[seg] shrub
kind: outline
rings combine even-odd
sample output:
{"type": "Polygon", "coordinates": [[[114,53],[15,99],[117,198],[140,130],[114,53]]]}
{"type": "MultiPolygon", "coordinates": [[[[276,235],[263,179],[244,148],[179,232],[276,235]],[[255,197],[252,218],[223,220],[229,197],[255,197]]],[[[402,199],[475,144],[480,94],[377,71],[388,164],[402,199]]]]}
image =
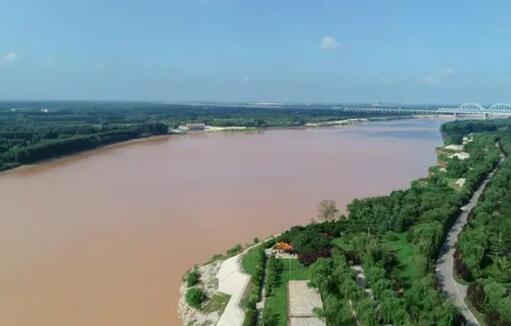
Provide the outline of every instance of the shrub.
{"type": "Polygon", "coordinates": [[[279,283],[280,279],[280,275],[282,271],[283,267],[282,261],[272,256],[269,261],[268,266],[268,272],[265,287],[265,296],[270,296],[273,290],[279,283]]]}
{"type": "Polygon", "coordinates": [[[467,298],[478,311],[483,311],[486,300],[486,296],[484,290],[480,284],[476,283],[471,283],[467,290],[467,298]]]}
{"type": "Polygon", "coordinates": [[[454,269],[457,275],[463,279],[469,281],[471,278],[471,274],[469,269],[462,260],[460,256],[461,256],[459,251],[457,250],[456,249],[454,256],[454,269]]]}
{"type": "Polygon", "coordinates": [[[200,278],[200,274],[197,268],[195,267],[194,269],[187,274],[186,279],[187,287],[191,287],[197,285],[199,282],[200,278]]]}
{"type": "Polygon", "coordinates": [[[238,244],[233,247],[227,250],[227,255],[229,256],[233,256],[237,254],[242,251],[242,246],[239,244],[238,244]]]}
{"type": "Polygon", "coordinates": [[[256,308],[257,302],[259,302],[262,284],[264,276],[264,266],[266,258],[264,251],[264,247],[262,246],[258,251],[258,259],[255,271],[251,278],[249,287],[250,291],[249,293],[245,293],[245,297],[244,301],[243,306],[245,313],[245,318],[242,326],[257,326],[257,317],[258,313],[256,308]]]}
{"type": "Polygon", "coordinates": [[[203,301],[204,301],[205,297],[205,296],[202,290],[198,288],[191,288],[187,290],[185,297],[185,299],[188,305],[194,308],[200,308],[203,301]]]}
{"type": "Polygon", "coordinates": [[[262,325],[265,326],[277,326],[279,321],[279,316],[270,308],[266,309],[263,315],[262,325]]]}
{"type": "Polygon", "coordinates": [[[243,324],[243,326],[256,326],[257,324],[257,315],[256,302],[252,300],[250,300],[247,304],[245,308],[245,318],[243,324]]]}
{"type": "Polygon", "coordinates": [[[308,266],[314,263],[317,259],[322,258],[327,258],[331,256],[330,248],[324,248],[319,250],[315,251],[306,252],[298,254],[298,259],[304,266],[308,266]]]}

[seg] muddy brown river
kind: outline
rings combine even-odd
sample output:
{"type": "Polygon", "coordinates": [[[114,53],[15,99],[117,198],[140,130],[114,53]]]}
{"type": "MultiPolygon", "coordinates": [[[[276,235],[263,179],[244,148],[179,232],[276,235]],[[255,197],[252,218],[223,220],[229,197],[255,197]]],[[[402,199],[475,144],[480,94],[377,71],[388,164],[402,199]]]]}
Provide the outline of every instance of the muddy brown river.
{"type": "Polygon", "coordinates": [[[405,187],[414,179],[425,175],[429,166],[435,162],[435,147],[441,144],[439,128],[442,121],[429,119],[366,123],[358,126],[318,129],[271,130],[263,132],[201,134],[173,136],[111,147],[18,170],[0,175],[0,325],[21,326],[179,326],[176,311],[179,280],[189,267],[229,248],[234,244],[251,242],[255,236],[262,237],[279,232],[295,224],[306,223],[316,215],[316,204],[323,199],[334,199],[341,209],[355,197],[385,194],[392,190],[405,187]]]}

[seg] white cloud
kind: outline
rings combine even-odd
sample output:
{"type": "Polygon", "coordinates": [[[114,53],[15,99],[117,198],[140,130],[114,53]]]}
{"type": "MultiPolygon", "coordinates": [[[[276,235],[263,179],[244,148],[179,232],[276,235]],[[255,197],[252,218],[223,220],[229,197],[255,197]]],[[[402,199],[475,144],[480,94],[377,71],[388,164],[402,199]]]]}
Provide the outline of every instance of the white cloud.
{"type": "Polygon", "coordinates": [[[16,61],[18,58],[18,53],[15,51],[9,51],[2,56],[1,60],[6,63],[16,61]]]}
{"type": "Polygon", "coordinates": [[[95,61],[93,64],[94,70],[97,72],[104,72],[106,70],[107,66],[108,65],[104,62],[99,61],[95,61]]]}
{"type": "Polygon", "coordinates": [[[457,74],[457,71],[453,68],[451,66],[433,74],[429,74],[424,77],[423,80],[424,83],[430,85],[437,85],[446,82],[457,74]]]}
{"type": "Polygon", "coordinates": [[[341,45],[334,37],[330,36],[326,36],[322,38],[319,44],[320,48],[324,50],[332,50],[341,47],[341,45]]]}
{"type": "Polygon", "coordinates": [[[383,84],[392,84],[393,82],[392,80],[384,76],[383,75],[380,79],[380,82],[383,84]]]}
{"type": "Polygon", "coordinates": [[[456,74],[456,70],[454,68],[450,67],[449,67],[445,69],[444,68],[443,74],[447,76],[450,76],[456,74]]]}
{"type": "Polygon", "coordinates": [[[440,80],[439,79],[438,77],[432,75],[428,75],[424,77],[423,82],[426,84],[430,85],[434,85],[438,84],[440,80]]]}

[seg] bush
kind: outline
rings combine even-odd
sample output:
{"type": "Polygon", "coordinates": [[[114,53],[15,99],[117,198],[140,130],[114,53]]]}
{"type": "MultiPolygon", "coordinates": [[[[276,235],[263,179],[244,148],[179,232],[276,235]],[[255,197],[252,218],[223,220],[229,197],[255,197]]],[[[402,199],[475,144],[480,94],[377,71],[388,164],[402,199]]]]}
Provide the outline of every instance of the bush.
{"type": "Polygon", "coordinates": [[[274,288],[279,285],[280,279],[280,278],[283,267],[282,261],[272,256],[269,261],[268,266],[268,272],[266,281],[265,286],[265,296],[267,297],[271,295],[274,288]]]}
{"type": "Polygon", "coordinates": [[[243,326],[256,326],[257,324],[257,315],[256,302],[251,300],[247,304],[245,308],[245,318],[243,324],[243,326]]]}
{"type": "Polygon", "coordinates": [[[469,269],[462,260],[460,256],[460,252],[456,249],[454,256],[454,269],[456,273],[456,275],[460,277],[464,280],[469,281],[471,278],[471,274],[469,269]]]}
{"type": "Polygon", "coordinates": [[[227,255],[229,256],[233,256],[241,252],[242,248],[243,247],[239,244],[238,244],[233,247],[227,250],[227,255]]]}
{"type": "Polygon", "coordinates": [[[191,287],[197,285],[199,282],[200,278],[200,274],[197,268],[195,268],[187,274],[186,279],[187,287],[191,287]]]}
{"type": "Polygon", "coordinates": [[[330,248],[324,248],[319,250],[315,251],[306,252],[298,254],[298,260],[305,266],[309,266],[314,263],[317,259],[322,258],[327,258],[331,256],[330,248]]]}
{"type": "Polygon", "coordinates": [[[486,296],[484,290],[480,284],[476,283],[471,283],[467,290],[467,298],[478,311],[484,311],[484,307],[486,300],[486,296]]]}
{"type": "Polygon", "coordinates": [[[188,305],[194,308],[200,308],[202,303],[205,299],[205,296],[202,290],[198,288],[191,288],[187,290],[185,297],[185,299],[188,305]]]}
{"type": "Polygon", "coordinates": [[[271,308],[267,308],[269,309],[266,309],[263,316],[262,325],[265,326],[277,326],[279,323],[279,317],[271,308]]]}
{"type": "Polygon", "coordinates": [[[266,259],[266,256],[264,252],[264,246],[261,245],[261,247],[257,249],[258,251],[258,259],[254,273],[252,275],[249,286],[250,293],[245,293],[245,298],[242,305],[244,309],[245,313],[245,318],[242,326],[257,326],[257,311],[256,306],[260,299],[260,294],[264,276],[264,267],[266,259]]]}

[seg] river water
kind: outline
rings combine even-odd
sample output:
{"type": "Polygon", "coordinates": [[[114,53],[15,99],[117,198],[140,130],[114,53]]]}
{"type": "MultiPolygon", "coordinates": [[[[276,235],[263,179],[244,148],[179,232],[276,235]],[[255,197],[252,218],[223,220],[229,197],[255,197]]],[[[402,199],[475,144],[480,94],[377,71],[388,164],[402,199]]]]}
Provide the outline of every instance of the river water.
{"type": "Polygon", "coordinates": [[[426,175],[428,167],[435,162],[435,147],[441,144],[439,129],[442,120],[402,120],[336,128],[272,130],[260,132],[179,135],[111,147],[18,170],[0,175],[0,325],[19,326],[179,326],[176,311],[179,280],[189,267],[229,248],[234,244],[251,242],[255,236],[262,237],[279,232],[295,224],[306,223],[316,215],[316,204],[323,199],[335,199],[340,209],[356,197],[384,194],[392,190],[405,187],[414,179],[426,175]]]}

